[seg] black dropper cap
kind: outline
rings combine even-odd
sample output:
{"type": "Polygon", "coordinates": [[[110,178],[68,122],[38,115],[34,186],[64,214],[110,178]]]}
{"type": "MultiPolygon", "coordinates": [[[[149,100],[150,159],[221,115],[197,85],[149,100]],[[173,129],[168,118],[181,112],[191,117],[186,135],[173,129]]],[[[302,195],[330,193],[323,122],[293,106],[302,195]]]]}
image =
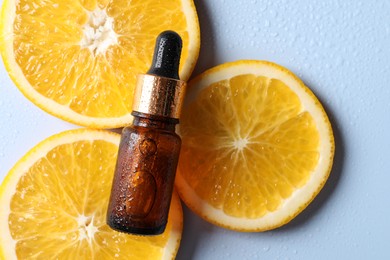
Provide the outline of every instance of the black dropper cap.
{"type": "Polygon", "coordinates": [[[182,40],[180,36],[176,32],[172,31],[163,31],[158,37],[156,41],[153,59],[152,64],[150,68],[146,74],[150,74],[162,77],[170,78],[179,80],[179,73],[178,75],[182,45],[182,40]]]}

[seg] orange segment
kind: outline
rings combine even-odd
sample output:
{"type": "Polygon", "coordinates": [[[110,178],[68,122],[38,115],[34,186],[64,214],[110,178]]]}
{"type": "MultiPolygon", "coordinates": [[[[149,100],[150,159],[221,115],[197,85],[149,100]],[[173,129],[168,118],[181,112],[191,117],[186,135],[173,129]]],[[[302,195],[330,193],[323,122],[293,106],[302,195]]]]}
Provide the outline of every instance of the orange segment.
{"type": "Polygon", "coordinates": [[[120,136],[107,131],[90,130],[86,129],[64,132],[49,138],[36,146],[19,161],[9,173],[0,187],[0,249],[0,258],[11,259],[17,257],[22,259],[41,258],[78,259],[110,259],[114,258],[125,259],[172,259],[176,255],[180,241],[182,228],[182,214],[180,202],[176,193],[173,197],[166,230],[162,235],[150,237],[130,235],[114,231],[106,225],[106,214],[120,136]]]}
{"type": "Polygon", "coordinates": [[[183,47],[180,70],[181,79],[187,80],[192,72],[198,56],[200,42],[199,27],[195,8],[192,0],[184,0],[164,1],[160,0],[138,1],[93,1],[59,0],[55,1],[35,0],[7,0],[3,2],[1,34],[1,52],[8,72],[23,94],[42,109],[58,117],[79,125],[103,128],[112,128],[127,125],[131,121],[132,99],[137,75],[146,72],[151,64],[155,40],[159,33],[165,30],[174,30],[182,37],[183,47]]]}
{"type": "Polygon", "coordinates": [[[237,61],[216,67],[200,75],[190,83],[188,97],[182,113],[180,131],[183,141],[179,164],[178,176],[176,184],[180,195],[189,207],[206,219],[218,225],[237,230],[250,231],[267,230],[287,223],[305,207],[320,190],[329,174],[333,157],[334,143],[330,123],[321,105],[311,92],[298,78],[284,68],[272,63],[261,61],[237,61]]]}

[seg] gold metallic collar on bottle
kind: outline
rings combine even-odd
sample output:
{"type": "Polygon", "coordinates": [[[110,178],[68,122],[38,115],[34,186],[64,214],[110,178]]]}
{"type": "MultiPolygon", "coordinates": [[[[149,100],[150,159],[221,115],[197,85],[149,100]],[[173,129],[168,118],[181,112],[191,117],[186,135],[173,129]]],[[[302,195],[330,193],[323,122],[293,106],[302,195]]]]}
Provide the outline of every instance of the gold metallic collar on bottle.
{"type": "Polygon", "coordinates": [[[185,81],[178,80],[146,74],[142,74],[138,76],[134,96],[133,107],[133,111],[154,115],[179,119],[185,93],[186,85],[185,81]]]}

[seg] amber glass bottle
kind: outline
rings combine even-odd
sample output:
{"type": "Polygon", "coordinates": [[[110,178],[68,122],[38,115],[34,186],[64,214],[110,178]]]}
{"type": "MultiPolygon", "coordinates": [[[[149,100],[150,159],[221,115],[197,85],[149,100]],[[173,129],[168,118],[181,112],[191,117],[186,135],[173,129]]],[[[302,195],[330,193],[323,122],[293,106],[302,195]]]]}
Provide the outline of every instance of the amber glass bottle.
{"type": "Polygon", "coordinates": [[[107,222],[109,226],[116,230],[129,233],[148,235],[160,234],[165,230],[173,188],[175,175],[180,149],[181,142],[180,138],[175,132],[175,127],[178,121],[185,90],[185,82],[179,80],[178,71],[182,43],[179,35],[171,31],[165,31],[157,38],[153,63],[147,74],[138,77],[133,106],[133,112],[134,120],[132,125],[123,129],[122,134],[107,215],[107,222]]]}

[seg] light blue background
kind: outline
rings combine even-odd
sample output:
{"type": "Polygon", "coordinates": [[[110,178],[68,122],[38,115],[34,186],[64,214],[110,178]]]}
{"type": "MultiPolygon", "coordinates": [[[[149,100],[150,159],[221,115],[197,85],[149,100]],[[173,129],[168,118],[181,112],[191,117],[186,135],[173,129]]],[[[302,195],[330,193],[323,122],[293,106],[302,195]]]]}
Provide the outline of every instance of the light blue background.
{"type": "MultiPolygon", "coordinates": [[[[177,259],[390,259],[390,101],[390,1],[316,0],[275,1],[267,0],[257,1],[195,0],[200,20],[202,43],[199,61],[193,76],[208,68],[229,61],[240,59],[265,59],[281,64],[299,75],[324,104],[334,128],[336,145],[335,163],[330,178],[323,190],[310,206],[288,225],[273,231],[262,233],[239,233],[225,230],[209,224],[185,209],[185,224],[182,244],[177,259]]],[[[30,103],[14,86],[1,63],[0,72],[0,181],[4,177],[13,164],[34,145],[52,134],[76,127],[47,114],[30,103]]]]}

